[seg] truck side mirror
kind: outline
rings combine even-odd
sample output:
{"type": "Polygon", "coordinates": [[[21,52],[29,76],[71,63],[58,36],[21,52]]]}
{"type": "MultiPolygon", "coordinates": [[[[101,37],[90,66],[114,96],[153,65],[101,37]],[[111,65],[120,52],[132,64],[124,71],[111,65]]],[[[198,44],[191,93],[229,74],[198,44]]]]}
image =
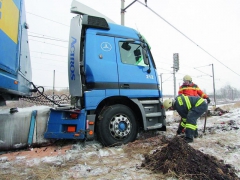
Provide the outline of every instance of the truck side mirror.
{"type": "Polygon", "coordinates": [[[132,48],[131,47],[128,42],[124,42],[121,47],[127,51],[128,51],[132,48]]]}
{"type": "Polygon", "coordinates": [[[148,65],[149,65],[149,61],[147,53],[145,49],[143,49],[143,59],[145,64],[148,65]]]}
{"type": "Polygon", "coordinates": [[[149,62],[147,52],[147,48],[145,43],[141,43],[141,47],[143,48],[143,59],[145,64],[148,65],[149,65],[149,62]]]}

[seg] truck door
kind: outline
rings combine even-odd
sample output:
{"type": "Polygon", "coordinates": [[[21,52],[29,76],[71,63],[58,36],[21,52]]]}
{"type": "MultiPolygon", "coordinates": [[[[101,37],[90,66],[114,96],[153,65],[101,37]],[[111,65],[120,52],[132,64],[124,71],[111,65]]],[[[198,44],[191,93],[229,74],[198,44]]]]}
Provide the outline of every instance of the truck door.
{"type": "Polygon", "coordinates": [[[100,90],[104,91],[106,96],[114,96],[119,95],[118,82],[118,77],[117,66],[114,41],[114,37],[96,35],[96,30],[92,29],[88,29],[86,37],[87,37],[86,46],[85,57],[86,61],[85,63],[86,67],[85,71],[86,75],[86,80],[87,86],[89,89],[100,90]],[[90,52],[91,53],[86,53],[86,52],[90,52]]]}
{"type": "Polygon", "coordinates": [[[149,55],[146,49],[144,50],[142,46],[141,46],[140,42],[134,41],[136,42],[128,42],[124,39],[116,38],[116,50],[118,66],[119,80],[120,95],[127,96],[131,98],[137,98],[156,97],[160,97],[160,92],[158,86],[158,79],[156,71],[151,62],[150,55],[149,58],[149,65],[144,62],[144,51],[146,52],[146,55],[149,55]]]}

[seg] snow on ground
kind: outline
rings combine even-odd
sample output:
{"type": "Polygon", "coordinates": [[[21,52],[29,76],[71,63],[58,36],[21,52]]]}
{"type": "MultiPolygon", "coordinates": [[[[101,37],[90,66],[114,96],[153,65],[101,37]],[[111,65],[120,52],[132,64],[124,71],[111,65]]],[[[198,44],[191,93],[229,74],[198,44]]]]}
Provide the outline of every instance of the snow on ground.
{"type": "MultiPolygon", "coordinates": [[[[16,152],[8,154],[4,154],[0,155],[0,166],[1,170],[0,175],[2,179],[81,179],[96,179],[100,180],[113,179],[167,179],[162,175],[153,173],[140,167],[144,157],[143,155],[138,153],[129,155],[124,150],[124,146],[113,147],[109,148],[103,148],[96,140],[84,143],[77,143],[64,148],[55,147],[35,148],[28,151],[16,152]]],[[[214,156],[220,160],[223,160],[226,164],[230,164],[236,169],[238,177],[240,177],[240,141],[239,137],[240,131],[240,108],[234,108],[232,105],[229,110],[230,112],[220,116],[213,116],[207,118],[205,133],[203,133],[204,123],[204,118],[198,119],[199,138],[194,139],[194,143],[189,144],[194,148],[207,154],[214,156]]],[[[180,118],[175,111],[167,111],[167,132],[158,132],[171,138],[175,136],[180,118]]],[[[168,178],[169,180],[175,178],[168,178]]]]}
{"type": "MultiPolygon", "coordinates": [[[[224,114],[221,116],[216,116],[208,117],[206,121],[206,126],[205,131],[203,134],[205,118],[201,118],[197,121],[199,136],[199,138],[194,139],[194,143],[190,144],[192,147],[206,154],[214,156],[220,160],[224,160],[224,163],[233,165],[238,172],[238,176],[240,177],[240,135],[240,108],[230,109],[229,113],[224,114]]],[[[171,131],[176,132],[179,122],[175,119],[180,119],[180,117],[173,116],[173,114],[171,111],[167,113],[167,117],[168,121],[167,121],[170,125],[167,129],[171,131]]]]}

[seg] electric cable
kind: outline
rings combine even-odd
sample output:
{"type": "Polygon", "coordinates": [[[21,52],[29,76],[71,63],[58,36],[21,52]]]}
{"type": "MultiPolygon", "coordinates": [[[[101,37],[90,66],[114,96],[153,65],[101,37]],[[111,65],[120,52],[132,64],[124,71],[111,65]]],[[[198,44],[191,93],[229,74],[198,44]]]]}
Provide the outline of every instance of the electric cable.
{"type": "Polygon", "coordinates": [[[34,37],[38,38],[51,40],[64,42],[68,42],[69,41],[57,39],[43,37],[38,36],[28,35],[30,37],[34,37]]]}
{"type": "Polygon", "coordinates": [[[31,41],[40,42],[41,43],[48,44],[54,46],[65,48],[69,48],[68,47],[60,46],[58,45],[45,42],[39,41],[32,39],[28,39],[31,41]]]}
{"type": "Polygon", "coordinates": [[[165,19],[161,16],[148,6],[147,6],[143,3],[138,0],[137,0],[138,2],[147,8],[160,18],[168,24],[177,31],[190,41],[197,46],[206,53],[221,64],[228,69],[239,76],[240,76],[240,74],[239,74],[231,69],[229,67],[224,64],[219,60],[203,48],[195,42],[182,32],[178,29],[165,19]]]}
{"type": "Polygon", "coordinates": [[[56,21],[43,17],[30,12],[25,12],[34,16],[36,16],[42,18],[46,20],[51,21],[55,23],[60,24],[64,26],[70,27],[70,26],[56,21]]]}

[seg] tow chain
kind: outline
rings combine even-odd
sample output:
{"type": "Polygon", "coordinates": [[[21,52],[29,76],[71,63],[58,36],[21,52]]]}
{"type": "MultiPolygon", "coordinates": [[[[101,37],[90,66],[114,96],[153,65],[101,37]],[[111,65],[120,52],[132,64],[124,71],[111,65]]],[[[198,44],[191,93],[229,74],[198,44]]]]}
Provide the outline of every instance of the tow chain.
{"type": "Polygon", "coordinates": [[[60,95],[50,95],[44,94],[44,87],[40,86],[36,87],[31,81],[32,86],[33,84],[34,89],[30,90],[32,91],[32,96],[28,97],[23,97],[19,99],[21,100],[40,105],[53,105],[61,106],[61,104],[70,104],[71,98],[71,96],[69,95],[64,94],[60,95]]]}

